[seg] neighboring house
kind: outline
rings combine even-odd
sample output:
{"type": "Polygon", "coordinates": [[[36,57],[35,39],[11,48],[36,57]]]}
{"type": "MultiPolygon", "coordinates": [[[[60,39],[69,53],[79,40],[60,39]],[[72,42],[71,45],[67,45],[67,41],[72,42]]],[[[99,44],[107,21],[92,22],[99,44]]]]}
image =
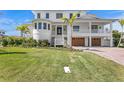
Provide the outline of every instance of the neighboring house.
{"type": "MultiPolygon", "coordinates": [[[[111,47],[113,46],[112,29],[112,22],[116,21],[116,19],[103,19],[96,17],[96,15],[87,14],[86,11],[82,11],[77,15],[77,19],[74,21],[72,35],[72,42],[67,44],[71,45],[69,46],[84,46],[88,47],[95,46],[106,46],[111,47]]],[[[69,39],[67,38],[69,34],[68,35],[67,31],[71,31],[68,25],[64,23],[61,19],[63,16],[67,16],[69,18],[74,14],[72,13],[77,13],[80,11],[76,10],[38,10],[40,11],[37,10],[33,11],[32,11],[34,15],[33,26],[33,38],[37,40],[48,40],[50,44],[55,46],[59,45],[63,45],[64,47],[65,43],[66,45],[69,39]]]]}
{"type": "Polygon", "coordinates": [[[5,31],[4,30],[0,30],[0,37],[3,36],[5,36],[5,31]]]}

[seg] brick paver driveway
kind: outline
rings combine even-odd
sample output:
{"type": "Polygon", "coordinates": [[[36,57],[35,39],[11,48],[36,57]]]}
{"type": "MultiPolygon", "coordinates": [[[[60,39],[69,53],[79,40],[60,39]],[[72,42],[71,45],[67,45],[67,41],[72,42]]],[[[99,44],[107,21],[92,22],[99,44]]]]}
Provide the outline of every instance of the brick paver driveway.
{"type": "Polygon", "coordinates": [[[72,48],[84,50],[85,51],[92,52],[101,56],[112,60],[120,64],[124,65],[124,48],[114,48],[100,47],[94,47],[90,48],[78,47],[74,47],[72,48]]]}

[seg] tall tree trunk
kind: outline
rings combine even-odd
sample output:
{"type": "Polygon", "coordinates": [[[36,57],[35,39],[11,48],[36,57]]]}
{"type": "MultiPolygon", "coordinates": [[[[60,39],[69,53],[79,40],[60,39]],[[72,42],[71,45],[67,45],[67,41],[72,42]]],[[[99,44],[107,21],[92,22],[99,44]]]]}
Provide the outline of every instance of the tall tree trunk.
{"type": "Polygon", "coordinates": [[[21,30],[20,34],[21,32],[21,37],[23,37],[23,32],[21,30]]]}
{"type": "Polygon", "coordinates": [[[123,34],[123,30],[124,26],[122,26],[122,29],[120,37],[119,42],[117,46],[118,48],[120,45],[123,34]]]}
{"type": "Polygon", "coordinates": [[[67,33],[67,47],[70,48],[71,48],[71,43],[72,39],[71,41],[72,32],[72,28],[69,24],[68,26],[67,33]]]}

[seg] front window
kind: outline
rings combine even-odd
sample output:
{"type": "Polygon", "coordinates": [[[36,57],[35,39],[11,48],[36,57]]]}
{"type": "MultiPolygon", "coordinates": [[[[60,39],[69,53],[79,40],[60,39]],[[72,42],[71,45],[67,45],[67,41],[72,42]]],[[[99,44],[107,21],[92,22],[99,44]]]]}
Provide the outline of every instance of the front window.
{"type": "Polygon", "coordinates": [[[42,23],[38,23],[38,29],[42,29],[42,23]]]}
{"type": "Polygon", "coordinates": [[[80,27],[78,26],[73,26],[73,31],[78,32],[79,32],[80,27]]]}
{"type": "Polygon", "coordinates": [[[46,13],[46,18],[49,19],[49,13],[46,13]]]}
{"type": "Polygon", "coordinates": [[[63,14],[61,13],[56,13],[56,19],[59,19],[63,17],[63,14]]]}
{"type": "Polygon", "coordinates": [[[50,30],[50,24],[48,24],[48,30],[50,30]]]}
{"type": "Polygon", "coordinates": [[[62,27],[57,27],[57,35],[62,35],[62,27]]]}
{"type": "Polygon", "coordinates": [[[92,25],[91,29],[92,27],[92,30],[98,30],[98,25],[92,25]]]}
{"type": "Polygon", "coordinates": [[[43,29],[47,29],[47,24],[45,23],[43,23],[43,29]]]}
{"type": "Polygon", "coordinates": [[[78,19],[80,16],[80,14],[77,14],[78,19]]]}
{"type": "Polygon", "coordinates": [[[35,29],[37,29],[37,23],[35,23],[35,29]]]}
{"type": "Polygon", "coordinates": [[[70,16],[68,17],[72,18],[73,14],[74,13],[70,13],[70,16]]]}
{"type": "Polygon", "coordinates": [[[40,13],[37,13],[37,18],[40,18],[40,13]]]}

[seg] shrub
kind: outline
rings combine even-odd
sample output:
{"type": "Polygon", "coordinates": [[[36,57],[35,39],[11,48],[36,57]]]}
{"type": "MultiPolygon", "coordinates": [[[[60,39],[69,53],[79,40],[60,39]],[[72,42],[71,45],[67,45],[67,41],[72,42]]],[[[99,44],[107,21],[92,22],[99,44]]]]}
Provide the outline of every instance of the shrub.
{"type": "Polygon", "coordinates": [[[8,36],[3,38],[2,38],[1,42],[4,47],[6,46],[17,47],[27,47],[25,48],[30,47],[45,47],[49,46],[48,40],[39,40],[37,41],[32,39],[34,38],[30,38],[18,37],[8,36]]]}
{"type": "Polygon", "coordinates": [[[9,44],[8,43],[7,39],[3,38],[1,43],[3,47],[5,47],[9,44]]]}

